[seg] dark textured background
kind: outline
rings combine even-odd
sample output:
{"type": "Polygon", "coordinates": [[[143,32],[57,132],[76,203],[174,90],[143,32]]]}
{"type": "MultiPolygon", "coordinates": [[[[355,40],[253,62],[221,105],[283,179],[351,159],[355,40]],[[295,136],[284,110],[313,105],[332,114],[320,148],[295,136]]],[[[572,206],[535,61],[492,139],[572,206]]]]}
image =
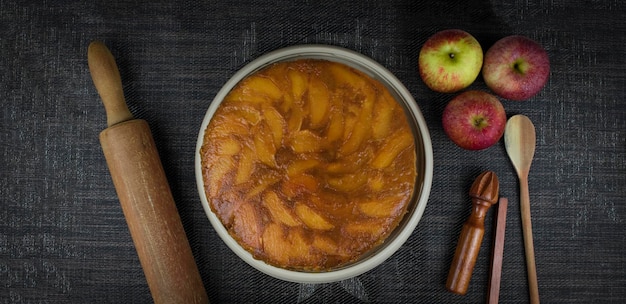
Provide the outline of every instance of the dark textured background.
{"type": "MultiPolygon", "coordinates": [[[[502,195],[510,199],[506,237],[501,296],[502,303],[528,303],[517,180],[501,142],[487,150],[475,152],[462,151],[447,139],[439,122],[443,108],[453,95],[435,93],[427,89],[417,74],[417,55],[422,44],[433,32],[448,28],[460,28],[472,33],[487,50],[496,40],[510,34],[523,34],[543,44],[550,55],[552,71],[548,84],[536,97],[524,102],[502,101],[509,116],[520,113],[530,116],[537,128],[537,148],[530,178],[531,203],[540,293],[543,303],[624,303],[626,299],[626,91],[626,6],[622,0],[592,1],[575,0],[439,1],[246,1],[0,1],[0,303],[148,303],[152,301],[97,139],[106,122],[103,108],[91,81],[86,60],[87,46],[92,39],[104,40],[117,58],[131,112],[150,123],[187,233],[212,303],[342,303],[364,301],[379,303],[483,303],[486,295],[493,211],[487,218],[487,232],[467,296],[461,297],[445,292],[444,285],[459,231],[470,210],[467,192],[474,178],[484,170],[495,170],[500,178],[502,195]],[[195,141],[202,118],[216,92],[239,68],[262,54],[285,46],[314,43],[342,46],[370,56],[392,71],[410,89],[430,126],[435,160],[434,181],[430,199],[421,222],[404,246],[385,263],[358,278],[330,284],[312,285],[283,282],[261,274],[237,258],[214,233],[201,207],[193,173],[195,141]]],[[[486,89],[480,77],[470,88],[486,89]]]]}

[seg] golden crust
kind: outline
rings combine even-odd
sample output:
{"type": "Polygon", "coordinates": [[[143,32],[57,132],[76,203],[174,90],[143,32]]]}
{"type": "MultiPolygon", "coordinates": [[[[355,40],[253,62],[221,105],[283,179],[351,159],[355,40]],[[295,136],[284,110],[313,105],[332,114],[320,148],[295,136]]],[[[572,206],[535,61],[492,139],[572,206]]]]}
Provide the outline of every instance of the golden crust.
{"type": "Polygon", "coordinates": [[[416,176],[416,161],[414,137],[403,110],[383,85],[360,72],[341,64],[322,60],[302,59],[272,65],[244,79],[229,93],[216,112],[205,133],[201,151],[205,191],[212,209],[239,244],[259,259],[282,268],[310,271],[326,271],[353,261],[385,240],[402,219],[410,202],[416,176]]]}

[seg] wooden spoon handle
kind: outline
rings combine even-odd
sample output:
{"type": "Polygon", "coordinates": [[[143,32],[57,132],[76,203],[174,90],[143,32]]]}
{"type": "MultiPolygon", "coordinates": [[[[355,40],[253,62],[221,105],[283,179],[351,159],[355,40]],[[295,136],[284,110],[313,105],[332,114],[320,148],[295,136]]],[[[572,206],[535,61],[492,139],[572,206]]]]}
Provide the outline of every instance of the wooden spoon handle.
{"type": "Polygon", "coordinates": [[[124,97],[120,74],[114,58],[108,48],[101,41],[94,41],[89,45],[88,52],[88,63],[92,79],[105,107],[107,118],[107,123],[109,127],[121,122],[134,119],[128,108],[124,97]]]}
{"type": "Polygon", "coordinates": [[[520,206],[525,252],[530,298],[530,303],[535,304],[539,304],[539,297],[537,276],[534,251],[531,217],[528,181],[527,177],[522,176],[520,179],[520,206]]]}

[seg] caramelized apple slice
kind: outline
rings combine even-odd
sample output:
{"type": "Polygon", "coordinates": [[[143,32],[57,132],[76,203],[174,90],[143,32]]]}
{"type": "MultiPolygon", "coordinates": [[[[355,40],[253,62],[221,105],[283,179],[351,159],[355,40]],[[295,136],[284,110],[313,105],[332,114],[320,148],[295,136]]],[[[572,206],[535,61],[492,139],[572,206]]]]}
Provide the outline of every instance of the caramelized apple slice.
{"type": "Polygon", "coordinates": [[[310,123],[310,127],[314,129],[318,128],[325,125],[328,119],[330,106],[330,95],[326,84],[316,77],[312,77],[309,83],[308,96],[308,100],[310,123]]]}
{"type": "Polygon", "coordinates": [[[234,167],[234,162],[230,156],[221,156],[217,158],[211,163],[207,169],[209,172],[207,181],[210,197],[215,197],[221,189],[224,182],[225,177],[230,170],[234,167]]]}
{"type": "Polygon", "coordinates": [[[388,230],[388,224],[386,220],[378,219],[373,219],[368,221],[355,221],[349,222],[344,225],[343,230],[348,234],[354,237],[367,238],[372,240],[377,239],[382,235],[388,230]]]}
{"type": "Polygon", "coordinates": [[[262,123],[257,126],[259,127],[253,129],[252,133],[254,137],[254,144],[258,158],[261,162],[271,167],[276,167],[277,165],[275,158],[276,148],[274,144],[274,139],[271,132],[268,126],[264,123],[262,123]]]}
{"type": "Polygon", "coordinates": [[[243,91],[244,96],[242,98],[248,101],[247,97],[252,96],[257,96],[259,95],[268,97],[266,101],[273,102],[281,98],[282,92],[278,86],[269,78],[261,75],[253,75],[244,80],[245,89],[243,91]]]}
{"type": "Polygon", "coordinates": [[[348,67],[340,65],[329,65],[329,69],[335,79],[335,81],[341,85],[342,84],[357,90],[367,85],[367,81],[366,80],[348,67]]]}
{"type": "Polygon", "coordinates": [[[393,196],[362,202],[358,204],[358,208],[360,212],[370,217],[385,218],[397,215],[403,205],[403,196],[393,196]]]}
{"type": "Polygon", "coordinates": [[[360,167],[358,163],[347,161],[340,160],[335,162],[329,163],[325,166],[325,171],[329,173],[335,174],[339,174],[352,173],[360,169],[360,167]]]}
{"type": "MultiPolygon", "coordinates": [[[[305,261],[309,258],[311,245],[304,239],[303,231],[299,228],[292,229],[289,230],[288,238],[287,239],[290,245],[288,249],[289,249],[289,254],[290,258],[296,260],[305,261]]],[[[300,264],[306,265],[306,262],[300,264]]]]}
{"type": "Polygon", "coordinates": [[[263,232],[262,237],[262,243],[263,249],[266,254],[271,261],[275,261],[277,263],[281,266],[287,265],[289,260],[289,243],[285,239],[285,234],[283,229],[280,224],[272,222],[268,224],[263,232]]]}
{"type": "Polygon", "coordinates": [[[281,200],[275,192],[271,191],[267,191],[263,197],[263,203],[270,213],[275,222],[281,223],[291,227],[299,225],[299,223],[288,208],[283,200],[281,200]]]}
{"type": "Polygon", "coordinates": [[[293,228],[286,231],[279,225],[275,223],[271,223],[264,230],[262,237],[263,248],[269,259],[280,266],[284,266],[297,264],[306,265],[311,253],[310,250],[311,247],[305,238],[301,229],[297,228],[293,228]]]}
{"type": "Polygon", "coordinates": [[[372,167],[375,168],[380,169],[388,167],[394,160],[403,150],[408,148],[412,146],[414,141],[412,133],[408,132],[402,132],[392,136],[382,147],[378,152],[378,153],[371,163],[372,167]]]}
{"type": "Polygon", "coordinates": [[[238,154],[241,150],[241,143],[237,140],[231,137],[227,137],[217,140],[216,141],[216,153],[219,155],[227,155],[232,156],[238,154]]]}
{"type": "Polygon", "coordinates": [[[332,188],[339,191],[346,192],[350,192],[359,189],[367,183],[367,176],[360,172],[352,174],[345,174],[338,177],[329,177],[327,180],[328,185],[332,188]]]}
{"type": "Polygon", "coordinates": [[[333,225],[313,209],[301,202],[295,204],[295,209],[296,214],[306,226],[312,229],[323,230],[329,230],[334,228],[334,225],[333,225]]]}
{"type": "Polygon", "coordinates": [[[342,139],[344,143],[352,136],[352,132],[357,124],[359,117],[360,109],[360,105],[355,103],[349,103],[344,107],[346,108],[343,114],[344,118],[344,127],[342,139]]]}
{"type": "Polygon", "coordinates": [[[253,107],[249,105],[239,105],[235,106],[228,106],[223,109],[224,113],[228,113],[228,115],[233,115],[241,118],[251,126],[258,124],[262,118],[260,111],[253,107]]]}
{"type": "Polygon", "coordinates": [[[262,72],[260,74],[265,77],[269,78],[281,91],[283,96],[289,91],[290,87],[288,83],[287,73],[288,69],[289,69],[287,65],[279,64],[275,64],[272,68],[266,69],[262,72]]]}
{"type": "Polygon", "coordinates": [[[297,132],[301,130],[305,115],[306,115],[302,106],[299,102],[294,102],[293,106],[290,113],[287,123],[287,128],[289,133],[292,133],[297,132]]]}
{"type": "Polygon", "coordinates": [[[243,119],[234,114],[230,113],[229,114],[218,116],[211,122],[210,128],[213,132],[209,133],[209,138],[212,139],[224,137],[231,135],[243,135],[247,136],[250,130],[247,122],[243,119]]]}
{"type": "Polygon", "coordinates": [[[307,172],[307,171],[316,167],[321,163],[319,159],[313,158],[307,158],[305,159],[297,159],[290,163],[287,167],[286,172],[288,177],[291,177],[307,172]]]}
{"type": "Polygon", "coordinates": [[[317,152],[323,150],[322,140],[319,136],[309,130],[303,130],[293,133],[290,142],[290,146],[294,152],[298,153],[302,153],[317,152]]]}
{"type": "Polygon", "coordinates": [[[369,136],[370,132],[370,128],[369,124],[365,121],[358,120],[354,126],[350,135],[348,139],[345,144],[341,146],[339,150],[339,154],[343,156],[351,154],[357,151],[366,140],[369,136]]]}
{"type": "Polygon", "coordinates": [[[307,89],[308,83],[308,76],[304,73],[303,73],[296,69],[288,69],[287,75],[291,83],[291,93],[295,102],[301,101],[304,94],[307,89]]]}
{"type": "Polygon", "coordinates": [[[239,158],[238,166],[237,171],[235,177],[235,184],[237,185],[242,184],[249,181],[254,169],[254,164],[256,160],[256,156],[253,150],[249,146],[244,146],[241,151],[239,158]]]}
{"type": "Polygon", "coordinates": [[[282,178],[275,173],[273,174],[263,175],[255,187],[250,190],[246,195],[246,200],[248,200],[262,193],[271,186],[277,183],[281,180],[281,179],[282,178]]]}
{"type": "Polygon", "coordinates": [[[372,137],[377,140],[381,140],[388,136],[392,132],[391,128],[393,119],[394,109],[396,106],[395,102],[392,97],[387,90],[383,90],[381,94],[379,95],[376,110],[373,114],[372,129],[372,137]]]}
{"type": "Polygon", "coordinates": [[[337,140],[341,139],[344,133],[344,126],[343,103],[343,94],[332,94],[331,99],[331,106],[330,110],[328,126],[326,132],[326,141],[329,143],[335,142],[337,140]]]}
{"type": "Polygon", "coordinates": [[[263,109],[263,115],[271,133],[273,138],[274,144],[277,147],[281,146],[285,128],[286,124],[284,119],[282,115],[273,107],[268,106],[263,109]]]}
{"type": "Polygon", "coordinates": [[[362,170],[364,165],[370,162],[374,156],[374,152],[372,146],[366,146],[358,152],[349,155],[341,158],[337,160],[326,164],[324,168],[327,173],[335,174],[339,174],[354,173],[360,171],[365,174],[362,170]]]}
{"type": "Polygon", "coordinates": [[[371,190],[375,192],[377,192],[381,191],[385,189],[386,181],[384,175],[379,171],[375,171],[377,172],[372,172],[368,179],[367,183],[371,190]]]}
{"type": "Polygon", "coordinates": [[[233,226],[233,230],[238,238],[240,238],[243,243],[250,248],[255,249],[261,249],[261,238],[260,240],[261,232],[261,226],[257,211],[250,203],[242,203],[234,213],[233,226]]]}
{"type": "Polygon", "coordinates": [[[307,174],[302,173],[290,177],[282,182],[282,191],[285,196],[290,199],[296,197],[305,193],[313,193],[317,191],[319,186],[317,179],[312,176],[307,174]]]}
{"type": "Polygon", "coordinates": [[[216,213],[224,225],[225,227],[232,228],[234,217],[234,213],[239,207],[244,202],[240,199],[236,193],[232,191],[222,193],[222,197],[218,198],[213,198],[209,199],[211,205],[211,209],[216,213]]]}
{"type": "Polygon", "coordinates": [[[339,245],[334,241],[332,239],[321,234],[315,234],[313,239],[312,246],[316,249],[320,251],[329,255],[333,255],[343,257],[349,257],[350,253],[346,251],[346,249],[339,245]]]}
{"type": "Polygon", "coordinates": [[[338,247],[336,243],[331,239],[320,234],[315,234],[314,236],[312,245],[317,249],[325,253],[334,255],[338,253],[338,247]]]}
{"type": "Polygon", "coordinates": [[[293,95],[286,93],[288,94],[284,94],[283,97],[282,103],[278,106],[278,109],[283,113],[288,113],[291,109],[295,103],[295,101],[292,96],[293,95]]]}
{"type": "Polygon", "coordinates": [[[253,104],[262,104],[271,102],[266,95],[258,94],[253,94],[248,90],[244,91],[244,85],[239,85],[229,92],[229,94],[224,98],[224,103],[235,104],[243,103],[244,104],[252,103],[253,104]]]}
{"type": "Polygon", "coordinates": [[[339,151],[340,155],[348,155],[357,151],[361,146],[370,136],[372,121],[372,113],[376,96],[374,92],[370,90],[363,90],[368,92],[364,99],[363,104],[359,113],[357,119],[347,140],[342,146],[339,151]]]}

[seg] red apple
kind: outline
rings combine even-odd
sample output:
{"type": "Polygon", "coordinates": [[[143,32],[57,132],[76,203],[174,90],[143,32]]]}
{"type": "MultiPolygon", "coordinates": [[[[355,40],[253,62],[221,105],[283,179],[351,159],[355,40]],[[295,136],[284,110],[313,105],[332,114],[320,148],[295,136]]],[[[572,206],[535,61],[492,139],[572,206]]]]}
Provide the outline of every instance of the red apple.
{"type": "Polygon", "coordinates": [[[506,99],[522,101],[527,99],[537,94],[547,82],[550,70],[550,65],[548,55],[544,48],[540,44],[533,40],[523,36],[518,35],[514,35],[503,38],[498,41],[486,52],[482,73],[486,85],[496,94],[506,99]]]}
{"type": "Polygon", "coordinates": [[[456,92],[469,86],[477,77],[480,72],[483,61],[483,52],[481,47],[477,40],[471,35],[463,30],[455,29],[439,31],[430,37],[421,48],[418,62],[420,75],[426,85],[431,89],[438,92],[449,93],[456,92]]]}
{"type": "Polygon", "coordinates": [[[450,101],[444,110],[442,121],[444,131],[452,141],[460,147],[469,150],[479,150],[488,148],[500,140],[504,132],[506,121],[506,114],[503,106],[496,96],[482,91],[471,90],[461,93],[450,101]]]}

